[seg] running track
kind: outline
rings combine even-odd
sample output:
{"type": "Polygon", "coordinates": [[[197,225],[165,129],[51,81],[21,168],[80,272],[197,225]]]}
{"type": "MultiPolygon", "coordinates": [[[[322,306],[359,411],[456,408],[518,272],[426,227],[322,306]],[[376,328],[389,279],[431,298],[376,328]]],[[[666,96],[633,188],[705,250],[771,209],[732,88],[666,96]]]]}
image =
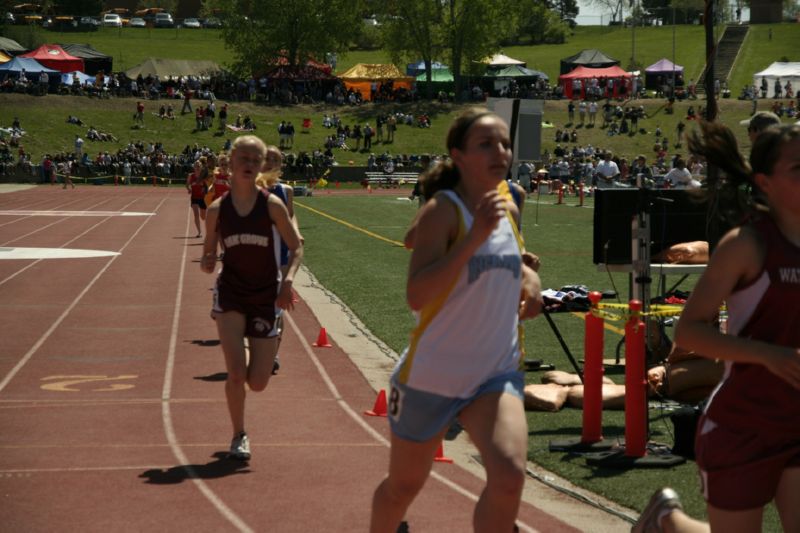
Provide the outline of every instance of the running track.
{"type": "MultiPolygon", "coordinates": [[[[194,231],[183,189],[92,187],[64,190],[53,186],[0,194],[0,317],[0,530],[5,531],[367,531],[371,492],[386,472],[388,427],[385,419],[362,416],[374,404],[375,392],[359,369],[338,346],[326,349],[312,347],[321,326],[303,299],[288,320],[281,352],[282,369],[263,394],[250,394],[246,421],[254,453],[249,464],[225,459],[230,433],[223,388],[224,367],[213,324],[208,315],[213,277],[199,270],[200,240],[185,237],[194,231]],[[23,247],[105,250],[119,255],[60,259],[1,259],[1,254],[23,247]]],[[[471,511],[483,481],[459,465],[435,464],[434,473],[407,515],[411,531],[460,532],[471,531],[471,511]]],[[[555,515],[526,502],[518,515],[522,531],[564,532],[581,530],[569,525],[570,514],[555,515]]]]}

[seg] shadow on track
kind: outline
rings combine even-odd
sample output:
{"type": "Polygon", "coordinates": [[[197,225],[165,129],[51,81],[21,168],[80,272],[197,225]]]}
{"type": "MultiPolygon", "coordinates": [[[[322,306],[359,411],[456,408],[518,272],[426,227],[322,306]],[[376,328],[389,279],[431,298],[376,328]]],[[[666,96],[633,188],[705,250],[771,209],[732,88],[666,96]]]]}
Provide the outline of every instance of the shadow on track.
{"type": "Polygon", "coordinates": [[[228,458],[228,452],[220,451],[213,454],[214,460],[202,465],[195,464],[174,466],[168,469],[149,469],[138,476],[145,479],[145,483],[161,485],[178,484],[190,479],[214,479],[236,474],[243,474],[250,473],[248,462],[228,458]]]}

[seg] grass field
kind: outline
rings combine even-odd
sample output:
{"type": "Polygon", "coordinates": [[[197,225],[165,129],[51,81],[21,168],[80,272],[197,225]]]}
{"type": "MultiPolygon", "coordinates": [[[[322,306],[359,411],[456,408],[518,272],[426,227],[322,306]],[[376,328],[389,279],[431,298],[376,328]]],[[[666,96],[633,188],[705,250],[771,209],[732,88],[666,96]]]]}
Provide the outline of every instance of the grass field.
{"type": "MultiPolygon", "coordinates": [[[[37,164],[45,153],[74,151],[74,135],[85,136],[87,128],[66,123],[67,115],[76,115],[85,123],[118,136],[119,142],[87,142],[84,148],[93,158],[100,150],[113,152],[132,141],[162,142],[169,153],[180,152],[186,145],[201,144],[219,151],[227,138],[236,135],[228,130],[224,135],[215,129],[195,132],[194,114],[178,115],[177,120],[162,120],[153,115],[164,101],[145,101],[145,128],[134,129],[132,117],[137,101],[131,98],[100,100],[81,97],[49,95],[42,97],[13,94],[0,94],[0,126],[9,127],[16,116],[27,133],[21,141],[25,149],[37,164]]],[[[424,112],[431,117],[433,127],[424,129],[405,125],[399,126],[394,143],[373,143],[372,151],[376,153],[387,151],[393,154],[419,154],[442,153],[447,129],[454,116],[462,109],[463,105],[426,102],[405,105],[385,104],[356,107],[304,106],[281,107],[232,102],[229,108],[230,122],[237,114],[250,115],[258,126],[257,134],[269,143],[277,144],[277,126],[282,119],[293,122],[299,130],[304,118],[311,118],[314,124],[308,133],[297,132],[293,152],[311,151],[322,146],[330,131],[321,127],[323,113],[340,115],[345,124],[373,122],[378,114],[399,111],[416,115],[424,112]]],[[[650,118],[640,122],[639,126],[647,129],[647,134],[608,136],[602,128],[578,128],[578,144],[591,144],[596,148],[608,148],[622,157],[630,158],[640,153],[651,157],[655,140],[653,132],[659,126],[674,144],[677,121],[684,119],[689,105],[694,105],[696,110],[702,101],[676,103],[674,115],[666,115],[663,111],[663,100],[645,99],[628,103],[644,106],[650,118]]],[[[721,99],[719,120],[731,126],[743,147],[749,148],[745,127],[738,124],[750,115],[751,102],[721,99]]],[[[567,123],[566,101],[547,100],[544,107],[544,119],[553,123],[556,128],[543,130],[542,151],[552,152],[556,144],[552,134],[567,123]]],[[[339,165],[365,165],[368,152],[336,149],[334,154],[339,165]]],[[[176,100],[171,102],[179,114],[181,101],[176,100]]],[[[761,106],[770,105],[771,101],[760,102],[761,106]]]]}

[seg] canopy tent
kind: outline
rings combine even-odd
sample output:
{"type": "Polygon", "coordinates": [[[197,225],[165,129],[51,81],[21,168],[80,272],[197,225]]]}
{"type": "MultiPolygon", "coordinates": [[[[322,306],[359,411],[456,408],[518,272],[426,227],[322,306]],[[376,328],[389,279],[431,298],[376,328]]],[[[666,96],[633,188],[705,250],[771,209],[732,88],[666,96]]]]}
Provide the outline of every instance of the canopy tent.
{"type": "MultiPolygon", "coordinates": [[[[454,77],[451,71],[447,68],[441,68],[437,69],[433,69],[431,73],[431,82],[454,82],[454,77]]],[[[427,74],[424,70],[416,76],[416,82],[427,82],[427,74]]]]}
{"type": "MultiPolygon", "coordinates": [[[[61,85],[72,85],[76,76],[81,85],[89,84],[90,85],[94,85],[96,81],[96,76],[91,76],[82,72],[77,71],[69,73],[61,73],[61,85]]],[[[104,79],[104,85],[108,85],[109,81],[109,77],[105,76],[104,79]]]]}
{"type": "Polygon", "coordinates": [[[140,75],[144,77],[153,76],[157,76],[161,79],[165,79],[170,77],[191,76],[203,76],[222,71],[221,67],[215,62],[208,60],[181,60],[149,58],[144,62],[125,71],[125,74],[130,78],[136,78],[140,75]]]}
{"type": "Polygon", "coordinates": [[[501,53],[483,58],[480,62],[486,64],[489,69],[500,69],[509,66],[516,65],[524,67],[526,66],[526,62],[514,59],[501,53]]]}
{"type": "Polygon", "coordinates": [[[415,78],[403,75],[401,71],[393,64],[371,64],[359,63],[350,68],[339,76],[348,90],[360,91],[363,100],[371,100],[371,86],[373,82],[381,83],[392,82],[394,88],[404,88],[410,90],[415,78]]]}
{"type": "Polygon", "coordinates": [[[570,72],[579,66],[594,68],[605,68],[613,66],[618,66],[620,62],[595,49],[585,49],[580,52],[567,58],[561,59],[560,64],[560,73],[565,74],[570,72]]]}
{"type": "Polygon", "coordinates": [[[665,58],[663,58],[645,69],[645,87],[648,89],[658,89],[659,83],[659,78],[664,79],[674,73],[676,77],[679,75],[683,76],[684,67],[676,64],[665,58]]]}
{"type": "Polygon", "coordinates": [[[83,60],[68,53],[59,46],[55,44],[43,44],[38,48],[28,53],[20,55],[19,57],[34,59],[43,65],[61,72],[84,71],[85,66],[83,60]]]}
{"type": "Polygon", "coordinates": [[[11,59],[11,57],[5,54],[1,51],[0,52],[0,63],[4,63],[10,61],[11,59]]]}
{"type": "MultiPolygon", "coordinates": [[[[407,64],[406,73],[409,77],[410,76],[418,77],[420,73],[425,73],[426,69],[424,60],[419,62],[407,64]]],[[[437,61],[431,61],[431,70],[433,71],[445,69],[446,70],[449,68],[445,65],[437,61]]]]}
{"type": "MultiPolygon", "coordinates": [[[[326,63],[322,63],[308,58],[304,66],[312,67],[322,71],[326,74],[331,74],[332,70],[331,66],[326,63]]],[[[269,67],[280,66],[288,66],[289,62],[287,58],[283,53],[275,59],[269,62],[269,67]]]]}
{"type": "Polygon", "coordinates": [[[296,81],[327,81],[336,79],[334,76],[318,68],[311,66],[296,66],[282,65],[272,69],[265,74],[268,79],[272,79],[296,81]]]}
{"type": "Polygon", "coordinates": [[[800,62],[774,62],[766,69],[753,75],[753,83],[758,91],[760,90],[763,78],[767,81],[767,97],[774,97],[775,93],[775,81],[780,80],[781,87],[783,88],[782,93],[785,97],[785,84],[790,81],[795,94],[800,86],[800,62]]]}
{"type": "Polygon", "coordinates": [[[59,71],[47,68],[34,59],[28,58],[16,57],[7,62],[0,64],[0,81],[10,76],[14,78],[18,77],[23,70],[30,81],[37,81],[39,73],[44,72],[49,74],[52,82],[55,74],[59,74],[59,71]],[[36,75],[36,78],[31,78],[30,75],[36,75]]]}
{"type": "Polygon", "coordinates": [[[90,44],[81,44],[71,43],[61,45],[66,52],[78,58],[83,59],[85,67],[83,71],[87,74],[94,75],[101,71],[109,75],[113,70],[113,58],[95,49],[90,44]]]}
{"type": "Polygon", "coordinates": [[[11,53],[19,53],[27,50],[14,40],[4,37],[0,36],[0,50],[11,53]]]}
{"type": "MultiPolygon", "coordinates": [[[[567,74],[563,74],[558,78],[563,87],[565,96],[569,98],[573,98],[574,84],[576,80],[580,82],[580,87],[581,93],[579,97],[584,98],[588,80],[606,78],[620,78],[628,81],[633,76],[618,66],[612,66],[605,68],[598,68],[578,67],[567,74]]],[[[613,96],[616,97],[620,95],[620,89],[622,84],[616,83],[613,89],[613,96]]]]}
{"type": "MultiPolygon", "coordinates": [[[[440,92],[450,93],[454,91],[454,77],[451,71],[447,67],[431,70],[431,79],[430,86],[432,95],[436,95],[440,92]]],[[[420,94],[426,94],[428,90],[427,74],[424,70],[416,76],[416,85],[420,94]]]]}
{"type": "Polygon", "coordinates": [[[507,78],[526,79],[524,78],[535,79],[544,78],[545,80],[549,80],[548,76],[545,73],[531,69],[518,65],[511,65],[500,69],[487,69],[485,76],[493,78],[507,78]]]}

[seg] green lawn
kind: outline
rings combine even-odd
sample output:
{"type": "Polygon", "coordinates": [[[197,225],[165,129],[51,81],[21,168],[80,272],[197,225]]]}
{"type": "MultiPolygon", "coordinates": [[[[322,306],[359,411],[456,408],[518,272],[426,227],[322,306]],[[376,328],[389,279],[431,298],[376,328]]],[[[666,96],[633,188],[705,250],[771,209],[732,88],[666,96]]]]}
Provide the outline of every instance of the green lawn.
{"type": "MultiPolygon", "coordinates": [[[[234,135],[230,130],[223,135],[214,130],[195,132],[194,114],[180,115],[173,121],[160,119],[153,115],[164,101],[146,101],[145,128],[134,130],[132,118],[136,100],[131,98],[99,100],[80,97],[49,95],[41,97],[12,94],[0,94],[0,126],[9,127],[14,117],[19,117],[27,133],[21,142],[36,162],[46,153],[73,150],[74,135],[85,135],[87,129],[66,123],[67,115],[76,115],[87,124],[112,133],[120,139],[117,143],[88,142],[84,149],[94,156],[99,151],[114,151],[132,141],[162,142],[169,153],[179,152],[188,144],[197,143],[221,150],[225,139],[234,135]]],[[[311,118],[314,124],[308,133],[297,133],[293,152],[311,151],[323,145],[326,136],[332,132],[321,127],[323,113],[337,113],[346,124],[373,122],[378,114],[400,110],[413,114],[426,113],[432,118],[432,127],[424,129],[405,125],[399,126],[394,143],[373,144],[372,152],[388,151],[393,154],[419,154],[442,153],[447,129],[452,119],[463,107],[459,105],[424,102],[411,105],[366,105],[359,107],[297,106],[283,107],[231,102],[229,110],[230,122],[239,114],[251,116],[257,125],[257,134],[270,143],[277,144],[277,126],[281,120],[291,121],[299,130],[304,118],[311,118]]],[[[650,117],[640,123],[649,133],[608,137],[602,128],[577,128],[579,144],[610,149],[621,156],[630,158],[640,153],[651,157],[655,141],[654,130],[659,126],[674,144],[677,121],[685,117],[687,107],[701,105],[702,101],[676,103],[676,114],[664,115],[663,100],[646,99],[632,103],[643,105],[650,117]]],[[[743,146],[747,147],[746,129],[738,123],[750,115],[751,103],[735,100],[720,100],[720,120],[733,128],[743,146]]],[[[567,123],[566,101],[545,101],[544,119],[552,122],[557,128],[543,130],[542,150],[553,151],[556,144],[553,134],[567,123]]],[[[339,165],[364,165],[369,154],[363,151],[334,150],[339,165]]],[[[180,112],[180,100],[172,100],[176,113],[180,112]]]]}

